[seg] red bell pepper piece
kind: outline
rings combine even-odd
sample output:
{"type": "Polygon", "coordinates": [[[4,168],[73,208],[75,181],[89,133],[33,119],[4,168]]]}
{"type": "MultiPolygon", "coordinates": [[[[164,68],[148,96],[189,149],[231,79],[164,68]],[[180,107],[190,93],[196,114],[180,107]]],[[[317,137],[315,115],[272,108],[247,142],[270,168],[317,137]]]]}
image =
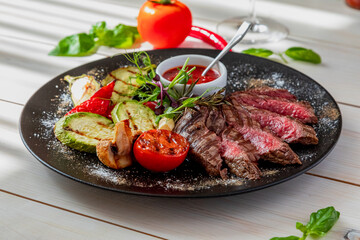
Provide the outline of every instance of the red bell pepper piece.
{"type": "Polygon", "coordinates": [[[203,41],[216,48],[217,49],[221,50],[227,45],[227,41],[224,39],[219,35],[211,31],[201,27],[196,26],[192,26],[191,30],[189,34],[190,37],[195,37],[193,38],[199,39],[203,41]]]}
{"type": "Polygon", "coordinates": [[[154,111],[157,105],[157,102],[153,101],[148,101],[150,102],[145,102],[142,104],[148,107],[152,110],[154,111]]]}
{"type": "Polygon", "coordinates": [[[111,105],[111,97],[115,84],[115,80],[107,85],[101,88],[91,96],[91,98],[87,100],[75,107],[66,114],[67,115],[78,112],[89,112],[93,113],[98,114],[111,119],[111,110],[115,107],[111,105]]]}

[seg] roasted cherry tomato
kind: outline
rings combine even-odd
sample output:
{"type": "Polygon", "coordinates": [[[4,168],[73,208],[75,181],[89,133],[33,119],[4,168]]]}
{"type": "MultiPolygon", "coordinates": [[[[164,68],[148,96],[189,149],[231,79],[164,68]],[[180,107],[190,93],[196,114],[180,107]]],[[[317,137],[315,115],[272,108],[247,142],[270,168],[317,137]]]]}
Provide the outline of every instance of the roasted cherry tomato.
{"type": "Polygon", "coordinates": [[[179,1],[175,0],[161,0],[157,1],[146,1],[141,8],[137,19],[138,21],[138,30],[143,40],[151,43],[156,48],[172,48],[176,47],[183,42],[190,32],[192,24],[192,16],[188,7],[179,1]]]}
{"type": "Polygon", "coordinates": [[[178,134],[174,132],[168,130],[160,129],[155,129],[144,132],[136,141],[133,148],[134,155],[139,164],[145,168],[152,171],[157,172],[166,172],[171,170],[179,166],[184,160],[188,152],[189,148],[189,143],[185,138],[178,134]]]}

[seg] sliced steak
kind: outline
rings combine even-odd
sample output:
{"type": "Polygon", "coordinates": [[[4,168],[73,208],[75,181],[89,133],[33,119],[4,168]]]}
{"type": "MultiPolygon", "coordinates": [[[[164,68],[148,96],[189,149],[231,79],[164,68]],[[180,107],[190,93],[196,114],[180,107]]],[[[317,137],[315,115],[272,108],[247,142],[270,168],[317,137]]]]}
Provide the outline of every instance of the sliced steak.
{"type": "Polygon", "coordinates": [[[235,92],[231,94],[232,98],[240,103],[256,107],[256,108],[268,110],[282,115],[289,116],[293,117],[304,123],[317,123],[318,119],[315,115],[314,110],[308,102],[302,101],[294,101],[276,97],[271,97],[263,95],[257,95],[252,93],[240,92],[235,92]]]}
{"type": "Polygon", "coordinates": [[[255,147],[248,141],[244,139],[240,133],[231,127],[227,127],[222,133],[221,136],[222,140],[221,145],[221,155],[229,168],[230,172],[236,175],[236,176],[253,180],[254,179],[259,179],[261,175],[261,171],[257,166],[257,162],[260,157],[255,147]]]}
{"type": "Polygon", "coordinates": [[[188,140],[190,144],[190,153],[194,158],[197,161],[203,166],[208,174],[212,176],[220,176],[224,179],[226,177],[227,169],[221,169],[223,161],[220,155],[220,138],[213,132],[209,131],[205,125],[205,121],[208,116],[197,110],[188,108],[185,111],[182,117],[177,121],[174,131],[180,134],[188,140]]]}
{"type": "MultiPolygon", "coordinates": [[[[219,136],[222,131],[226,128],[226,123],[225,119],[222,115],[222,112],[215,108],[212,108],[209,113],[208,117],[206,121],[206,127],[211,131],[215,133],[219,136]]],[[[202,106],[200,111],[204,111],[205,110],[202,106]]]]}
{"type": "MultiPolygon", "coordinates": [[[[260,157],[255,147],[248,141],[243,138],[242,135],[231,127],[226,127],[226,121],[221,111],[213,106],[210,111],[208,117],[206,121],[206,127],[211,131],[215,132],[221,139],[221,156],[228,167],[231,173],[239,177],[250,179],[259,179],[261,175],[261,172],[257,166],[257,162],[260,157]]],[[[206,113],[208,111],[205,107],[201,107],[198,109],[202,112],[206,113]]]]}
{"type": "Polygon", "coordinates": [[[252,88],[247,90],[244,92],[260,95],[266,95],[266,96],[282,98],[290,100],[296,100],[297,98],[287,90],[285,89],[277,89],[264,86],[266,87],[262,87],[252,88]]]}
{"type": "MultiPolygon", "coordinates": [[[[279,137],[284,141],[288,143],[300,143],[306,145],[314,144],[318,144],[318,139],[315,131],[310,125],[306,125],[295,119],[290,117],[281,115],[276,113],[261,109],[256,108],[248,105],[241,105],[249,111],[250,117],[260,123],[262,128],[267,128],[272,131],[275,135],[279,137]]],[[[240,103],[236,101],[232,101],[233,105],[240,107],[240,103]]]]}
{"type": "Polygon", "coordinates": [[[261,155],[264,160],[268,160],[272,162],[284,165],[291,164],[302,164],[299,158],[292,150],[289,145],[284,142],[279,138],[275,136],[269,131],[261,129],[260,124],[256,121],[251,119],[248,112],[244,108],[237,106],[232,106],[224,104],[222,108],[227,124],[231,126],[242,135],[244,139],[249,141],[255,146],[257,150],[261,155]]]}

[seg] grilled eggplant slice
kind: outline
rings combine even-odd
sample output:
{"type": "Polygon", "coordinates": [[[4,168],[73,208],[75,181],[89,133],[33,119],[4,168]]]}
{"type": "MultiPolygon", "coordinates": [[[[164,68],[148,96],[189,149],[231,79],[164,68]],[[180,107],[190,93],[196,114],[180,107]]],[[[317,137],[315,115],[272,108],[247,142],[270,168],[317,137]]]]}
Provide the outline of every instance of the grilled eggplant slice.
{"type": "Polygon", "coordinates": [[[73,102],[74,106],[76,106],[83,102],[87,100],[99,89],[100,89],[100,85],[93,77],[89,75],[84,74],[80,76],[71,76],[67,75],[63,79],[69,83],[69,89],[71,94],[71,98],[73,102]]]}
{"type": "Polygon", "coordinates": [[[109,119],[97,114],[86,112],[80,112],[67,115],[60,119],[55,125],[54,131],[56,138],[64,144],[74,149],[85,152],[94,153],[96,152],[96,147],[97,143],[103,139],[112,138],[114,134],[114,126],[113,122],[109,119]]]}

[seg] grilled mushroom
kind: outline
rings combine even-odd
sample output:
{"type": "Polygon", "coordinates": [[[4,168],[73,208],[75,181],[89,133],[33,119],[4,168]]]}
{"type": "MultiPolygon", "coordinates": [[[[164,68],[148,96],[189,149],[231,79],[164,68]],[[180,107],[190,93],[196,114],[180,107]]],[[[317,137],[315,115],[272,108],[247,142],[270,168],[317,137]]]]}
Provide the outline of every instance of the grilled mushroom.
{"type": "Polygon", "coordinates": [[[119,122],[115,125],[114,138],[112,139],[106,139],[102,140],[97,144],[96,149],[97,155],[100,161],[105,165],[111,168],[116,169],[121,169],[130,166],[132,163],[131,153],[133,137],[131,133],[131,129],[130,129],[128,119],[123,121],[119,122]]]}

